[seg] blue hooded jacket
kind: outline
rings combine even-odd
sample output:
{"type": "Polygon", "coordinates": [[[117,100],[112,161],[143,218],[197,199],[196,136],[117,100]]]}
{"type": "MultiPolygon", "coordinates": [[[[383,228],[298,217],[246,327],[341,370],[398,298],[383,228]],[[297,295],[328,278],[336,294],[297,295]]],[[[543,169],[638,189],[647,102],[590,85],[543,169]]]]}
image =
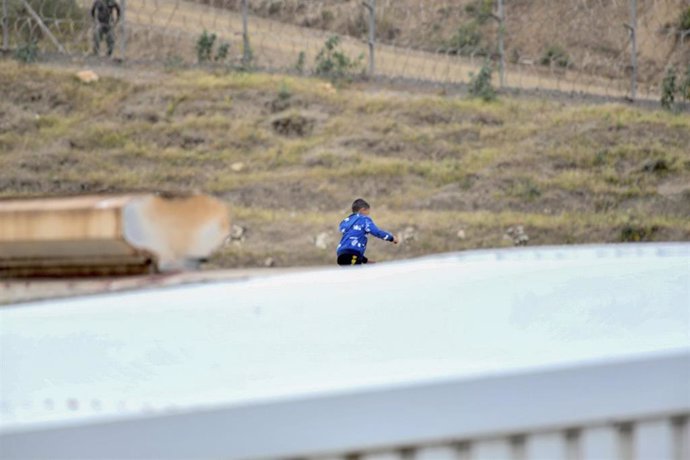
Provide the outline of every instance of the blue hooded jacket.
{"type": "Polygon", "coordinates": [[[393,235],[378,228],[370,217],[355,213],[344,219],[340,224],[339,228],[342,235],[341,241],[337,248],[337,255],[348,253],[356,254],[363,256],[366,250],[368,239],[368,235],[370,234],[386,241],[393,241],[393,235]]]}

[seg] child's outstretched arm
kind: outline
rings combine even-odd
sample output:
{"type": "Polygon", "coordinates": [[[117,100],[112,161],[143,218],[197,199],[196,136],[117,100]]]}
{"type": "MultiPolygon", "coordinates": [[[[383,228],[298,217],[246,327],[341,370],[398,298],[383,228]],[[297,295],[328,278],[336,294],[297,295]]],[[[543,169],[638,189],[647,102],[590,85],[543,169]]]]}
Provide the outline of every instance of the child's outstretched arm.
{"type": "Polygon", "coordinates": [[[390,241],[397,245],[398,239],[392,234],[388,232],[382,230],[377,227],[371,218],[367,218],[365,222],[365,232],[370,234],[378,238],[382,239],[386,241],[390,241]]]}

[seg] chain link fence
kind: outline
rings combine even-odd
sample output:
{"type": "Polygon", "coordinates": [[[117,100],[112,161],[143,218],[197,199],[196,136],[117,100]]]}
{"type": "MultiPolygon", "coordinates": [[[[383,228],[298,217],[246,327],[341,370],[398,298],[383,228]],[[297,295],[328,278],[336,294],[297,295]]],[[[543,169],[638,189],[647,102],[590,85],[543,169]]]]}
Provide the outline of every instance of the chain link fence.
{"type": "MultiPolygon", "coordinates": [[[[453,84],[467,82],[485,63],[493,64],[495,84],[515,89],[552,90],[615,97],[658,99],[663,75],[670,66],[684,70],[690,63],[690,0],[570,0],[556,3],[550,0],[362,0],[118,0],[122,13],[114,28],[117,43],[114,58],[132,61],[149,61],[166,65],[196,64],[200,59],[222,65],[307,73],[318,71],[317,58],[331,36],[341,36],[336,51],[346,58],[349,71],[396,79],[453,84]],[[208,54],[199,53],[206,46],[208,54]]],[[[35,44],[39,51],[83,55],[91,53],[94,25],[91,15],[92,0],[2,0],[2,48],[15,50],[35,44]]]]}

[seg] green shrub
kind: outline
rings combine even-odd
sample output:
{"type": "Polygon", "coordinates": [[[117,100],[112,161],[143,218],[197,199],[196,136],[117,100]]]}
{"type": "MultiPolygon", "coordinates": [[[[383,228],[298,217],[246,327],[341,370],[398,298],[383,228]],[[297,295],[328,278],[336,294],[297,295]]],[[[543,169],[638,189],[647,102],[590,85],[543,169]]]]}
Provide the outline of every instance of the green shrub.
{"type": "Polygon", "coordinates": [[[482,24],[489,20],[493,14],[494,0],[475,0],[465,6],[465,12],[470,15],[476,18],[479,23],[482,24]]]}
{"type": "Polygon", "coordinates": [[[196,41],[196,50],[198,63],[201,64],[211,62],[221,62],[227,59],[230,49],[230,44],[226,42],[221,43],[216,50],[215,55],[214,55],[213,50],[217,37],[215,33],[208,33],[205,29],[196,41]]]}
{"type": "Polygon", "coordinates": [[[180,69],[184,66],[184,59],[178,55],[173,54],[167,56],[164,61],[164,67],[166,71],[172,71],[180,69]]]}
{"type": "Polygon", "coordinates": [[[596,166],[603,166],[607,164],[608,162],[609,153],[608,150],[604,149],[605,150],[599,150],[595,155],[593,161],[593,165],[596,166]]]}
{"type": "Polygon", "coordinates": [[[683,75],[678,75],[675,68],[672,66],[668,68],[661,84],[661,94],[660,103],[663,108],[670,111],[676,112],[681,110],[681,106],[676,104],[676,99],[679,98],[686,102],[690,101],[690,65],[688,65],[683,75]]]}
{"type": "Polygon", "coordinates": [[[669,67],[666,73],[662,82],[662,92],[660,101],[662,108],[670,111],[674,110],[675,96],[677,91],[676,78],[676,72],[674,67],[669,67]]]}
{"type": "Polygon", "coordinates": [[[226,42],[223,42],[218,48],[215,55],[214,59],[215,60],[213,61],[220,62],[224,61],[227,57],[229,53],[230,48],[230,44],[226,42]]]}
{"type": "Polygon", "coordinates": [[[400,25],[395,18],[388,14],[377,18],[376,29],[376,33],[377,39],[385,41],[393,41],[399,37],[402,32],[400,25]]]}
{"type": "Polygon", "coordinates": [[[534,201],[542,195],[541,189],[539,187],[531,178],[519,178],[512,182],[508,190],[509,195],[525,201],[534,201]]]}
{"type": "Polygon", "coordinates": [[[305,51],[301,51],[298,56],[297,61],[295,65],[295,69],[299,74],[303,74],[304,72],[306,57],[305,51]]]}
{"type": "Polygon", "coordinates": [[[652,239],[654,235],[659,229],[657,226],[651,226],[649,227],[634,223],[628,223],[621,228],[619,237],[621,242],[631,242],[648,241],[652,239]]]}
{"type": "Polygon", "coordinates": [[[315,63],[315,74],[324,77],[328,78],[335,82],[346,80],[351,80],[353,76],[357,71],[362,69],[363,53],[357,59],[353,59],[346,54],[340,47],[340,36],[332,36],[325,41],[323,48],[322,48],[317,55],[315,63]]]}
{"type": "Polygon", "coordinates": [[[519,63],[520,59],[520,52],[517,48],[513,48],[510,53],[509,61],[510,63],[515,64],[519,63]]]}
{"type": "Polygon", "coordinates": [[[19,46],[15,49],[14,56],[17,60],[26,64],[36,62],[38,57],[38,47],[36,42],[37,41],[33,40],[19,46]]]}
{"type": "Polygon", "coordinates": [[[288,85],[284,82],[282,82],[279,88],[278,95],[278,99],[284,101],[290,99],[292,96],[292,92],[288,85]]]}
{"type": "Polygon", "coordinates": [[[448,50],[451,54],[466,55],[484,55],[487,53],[481,45],[482,41],[482,37],[477,21],[471,21],[460,26],[457,30],[455,34],[448,43],[448,50]]]}
{"type": "Polygon", "coordinates": [[[549,66],[554,64],[560,67],[564,68],[570,66],[570,59],[566,51],[561,47],[557,45],[550,45],[544,52],[540,60],[540,64],[549,66]]]}
{"type": "Polygon", "coordinates": [[[329,10],[323,10],[321,16],[322,21],[324,25],[328,25],[329,24],[335,20],[335,16],[333,12],[329,10]]]}
{"type": "Polygon", "coordinates": [[[486,61],[477,74],[470,73],[471,81],[470,80],[468,91],[471,97],[476,98],[480,98],[485,101],[488,102],[496,99],[497,94],[491,83],[493,69],[490,62],[486,61]]]}
{"type": "Polygon", "coordinates": [[[348,20],[346,26],[346,34],[355,37],[362,37],[367,35],[369,26],[367,17],[365,16],[364,11],[362,11],[353,17],[351,16],[348,20]]]}
{"type": "Polygon", "coordinates": [[[199,65],[210,61],[212,56],[212,51],[216,38],[216,34],[214,33],[209,34],[205,29],[198,39],[196,43],[196,52],[199,65]]]}
{"type": "Polygon", "coordinates": [[[688,64],[682,81],[679,87],[679,91],[680,95],[686,102],[690,102],[690,64],[688,64]]]}
{"type": "Polygon", "coordinates": [[[242,64],[241,69],[245,71],[251,71],[253,67],[254,63],[254,54],[253,49],[250,42],[248,42],[246,47],[247,48],[243,49],[242,64]]]}
{"type": "Polygon", "coordinates": [[[664,158],[653,158],[644,162],[641,169],[643,172],[659,174],[663,174],[667,173],[671,170],[673,166],[672,161],[669,161],[664,158]]]}
{"type": "Polygon", "coordinates": [[[690,30],[690,7],[686,7],[688,8],[686,10],[682,12],[679,22],[679,26],[680,30],[685,31],[690,30]]]}
{"type": "Polygon", "coordinates": [[[268,15],[272,16],[281,13],[283,5],[281,1],[275,1],[271,2],[268,8],[268,15]]]}

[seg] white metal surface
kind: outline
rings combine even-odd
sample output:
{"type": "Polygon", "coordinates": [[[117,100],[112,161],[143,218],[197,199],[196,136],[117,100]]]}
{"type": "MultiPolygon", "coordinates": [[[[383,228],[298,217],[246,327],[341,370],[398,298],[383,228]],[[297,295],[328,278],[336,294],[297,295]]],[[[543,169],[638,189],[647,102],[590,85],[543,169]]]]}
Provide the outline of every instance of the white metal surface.
{"type": "Polygon", "coordinates": [[[0,454],[5,457],[205,457],[250,458],[309,456],[360,452],[409,458],[409,446],[422,459],[437,451],[464,458],[495,458],[498,452],[530,458],[564,450],[581,458],[610,449],[621,455],[619,431],[610,431],[613,422],[636,422],[630,449],[678,455],[687,443],[687,424],[672,424],[672,417],[690,412],[690,244],[656,244],[487,251],[444,256],[359,269],[337,270],[38,303],[0,309],[1,359],[0,454]],[[575,443],[565,433],[580,429],[575,443]],[[472,450],[455,444],[472,439],[472,450]],[[513,435],[532,434],[519,443],[513,435]]]}

